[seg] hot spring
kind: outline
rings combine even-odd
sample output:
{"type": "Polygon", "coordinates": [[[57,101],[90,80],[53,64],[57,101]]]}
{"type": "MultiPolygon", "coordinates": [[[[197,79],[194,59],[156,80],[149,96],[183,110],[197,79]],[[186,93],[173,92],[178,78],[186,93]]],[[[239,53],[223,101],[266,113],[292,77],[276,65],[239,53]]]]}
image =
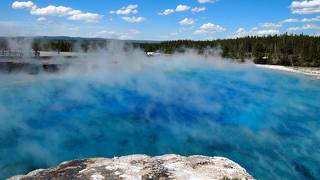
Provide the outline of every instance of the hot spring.
{"type": "Polygon", "coordinates": [[[90,65],[82,65],[83,62],[75,63],[73,67],[61,73],[30,75],[24,73],[0,75],[0,179],[42,168],[47,168],[67,160],[92,157],[110,157],[134,154],[160,155],[165,154],[224,156],[238,163],[256,178],[263,179],[316,179],[320,177],[320,82],[303,76],[270,70],[259,69],[252,65],[238,65],[219,60],[188,55],[162,56],[151,58],[141,58],[140,54],[122,55],[115,54],[92,56],[90,65]]]}

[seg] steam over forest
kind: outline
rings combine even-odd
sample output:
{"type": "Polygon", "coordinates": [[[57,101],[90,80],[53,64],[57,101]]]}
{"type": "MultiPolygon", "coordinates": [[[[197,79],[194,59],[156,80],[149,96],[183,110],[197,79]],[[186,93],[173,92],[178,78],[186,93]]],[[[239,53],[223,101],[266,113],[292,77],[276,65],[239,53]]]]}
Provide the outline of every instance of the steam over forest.
{"type": "MultiPolygon", "coordinates": [[[[197,50],[199,54],[205,53],[207,49],[215,49],[219,51],[223,57],[234,59],[243,62],[247,59],[251,59],[258,64],[266,64],[290,66],[320,67],[320,37],[304,35],[292,35],[285,34],[281,35],[258,37],[255,36],[232,39],[224,39],[200,41],[187,40],[165,41],[125,41],[126,46],[124,47],[131,48],[129,47],[140,48],[146,52],[157,52],[171,54],[177,52],[183,52],[189,48],[197,50]]],[[[32,39],[32,49],[38,51],[46,51],[51,50],[65,52],[78,51],[82,51],[86,52],[106,48],[109,40],[96,38],[92,39],[88,38],[51,37],[36,37],[32,39]]],[[[8,48],[8,38],[0,38],[0,49],[8,48]]],[[[15,39],[21,42],[24,38],[20,37],[15,39]]]]}

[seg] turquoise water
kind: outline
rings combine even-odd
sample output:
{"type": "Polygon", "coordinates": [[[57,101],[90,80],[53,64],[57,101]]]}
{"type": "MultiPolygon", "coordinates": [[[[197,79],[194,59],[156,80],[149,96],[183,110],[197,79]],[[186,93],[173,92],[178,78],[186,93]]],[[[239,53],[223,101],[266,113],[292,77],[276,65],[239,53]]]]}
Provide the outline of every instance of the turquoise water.
{"type": "Polygon", "coordinates": [[[305,77],[274,71],[251,68],[236,68],[229,70],[221,68],[198,68],[179,69],[168,71],[135,72],[119,80],[110,82],[107,78],[93,76],[89,74],[68,77],[39,75],[25,77],[21,75],[1,75],[0,96],[0,179],[40,168],[46,168],[70,159],[93,157],[109,157],[133,154],[159,155],[170,153],[185,155],[199,154],[213,156],[225,156],[235,161],[245,168],[255,177],[261,179],[318,179],[320,175],[320,82],[305,77]]]}

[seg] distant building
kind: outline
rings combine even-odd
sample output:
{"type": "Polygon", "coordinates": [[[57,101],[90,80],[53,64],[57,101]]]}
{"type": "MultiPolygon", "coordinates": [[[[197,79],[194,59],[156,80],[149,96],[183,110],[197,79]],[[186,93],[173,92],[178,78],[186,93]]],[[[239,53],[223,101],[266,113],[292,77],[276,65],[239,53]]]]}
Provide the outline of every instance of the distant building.
{"type": "Polygon", "coordinates": [[[146,52],[146,55],[149,56],[157,56],[161,54],[157,52],[156,52],[146,52]]]}

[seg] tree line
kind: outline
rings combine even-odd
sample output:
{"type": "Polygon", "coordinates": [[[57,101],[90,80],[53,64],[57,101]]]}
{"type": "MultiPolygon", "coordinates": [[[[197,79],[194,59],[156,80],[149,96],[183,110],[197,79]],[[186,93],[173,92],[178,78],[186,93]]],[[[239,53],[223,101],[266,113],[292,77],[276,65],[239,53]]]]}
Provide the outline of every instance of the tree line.
{"type": "MultiPolygon", "coordinates": [[[[139,48],[146,52],[158,52],[170,54],[177,52],[183,52],[187,49],[194,49],[200,54],[206,53],[208,49],[215,49],[219,51],[222,57],[243,61],[250,59],[259,64],[266,64],[292,66],[299,66],[320,67],[320,37],[304,35],[294,35],[282,34],[284,35],[262,36],[264,37],[253,36],[231,39],[224,39],[200,41],[186,40],[165,41],[157,42],[129,41],[123,41],[124,45],[124,50],[131,48],[129,47],[139,48]]],[[[85,52],[108,48],[108,43],[112,40],[101,39],[79,38],[71,38],[66,37],[62,38],[36,38],[32,39],[32,49],[35,51],[47,51],[51,50],[65,52],[80,51],[85,52]]],[[[0,49],[6,48],[8,45],[8,40],[4,38],[0,38],[0,49]]]]}
{"type": "Polygon", "coordinates": [[[216,48],[221,50],[221,57],[230,58],[243,61],[247,59],[251,59],[258,64],[266,64],[290,66],[299,66],[320,67],[320,37],[304,35],[292,35],[284,34],[282,35],[267,36],[261,37],[255,36],[251,36],[233,39],[222,39],[210,41],[196,41],[188,40],[166,41],[156,44],[140,44],[140,47],[146,51],[158,51],[166,53],[182,52],[187,48],[197,49],[200,54],[209,48],[216,48]]]}

